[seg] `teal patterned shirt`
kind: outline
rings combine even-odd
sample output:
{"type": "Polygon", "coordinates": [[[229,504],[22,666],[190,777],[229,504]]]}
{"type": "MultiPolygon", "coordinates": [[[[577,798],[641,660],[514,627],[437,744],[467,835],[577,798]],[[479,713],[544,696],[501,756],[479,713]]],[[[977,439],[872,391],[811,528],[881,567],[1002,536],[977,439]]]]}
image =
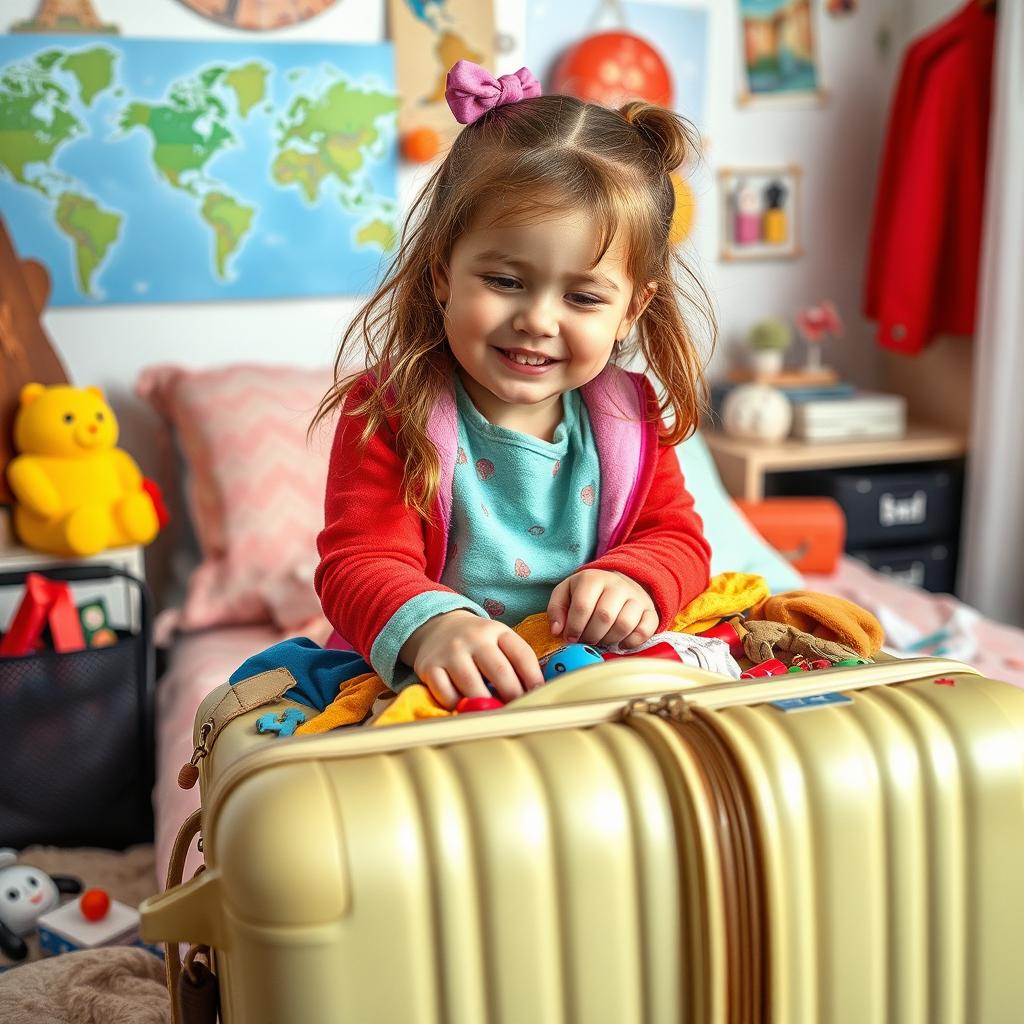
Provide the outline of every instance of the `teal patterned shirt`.
{"type": "Polygon", "coordinates": [[[598,530],[600,463],[585,404],[577,390],[562,396],[563,417],[550,442],[490,423],[477,409],[457,377],[458,441],[446,564],[440,581],[457,594],[427,591],[404,603],[374,641],[370,660],[383,679],[397,690],[415,679],[411,669],[398,662],[398,652],[415,629],[434,616],[462,608],[514,626],[529,615],[545,611],[553,588],[595,556],[598,530]]]}

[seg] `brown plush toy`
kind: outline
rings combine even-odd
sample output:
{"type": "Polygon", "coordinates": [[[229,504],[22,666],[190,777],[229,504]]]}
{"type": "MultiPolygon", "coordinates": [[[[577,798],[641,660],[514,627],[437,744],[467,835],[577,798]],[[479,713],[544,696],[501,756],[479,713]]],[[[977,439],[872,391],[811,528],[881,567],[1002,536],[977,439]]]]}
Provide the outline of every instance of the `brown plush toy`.
{"type": "Polygon", "coordinates": [[[744,653],[752,663],[757,664],[775,657],[787,665],[825,659],[833,664],[846,659],[864,657],[845,645],[829,640],[822,639],[801,631],[790,625],[764,620],[752,621],[748,620],[736,629],[742,640],[744,653]]]}

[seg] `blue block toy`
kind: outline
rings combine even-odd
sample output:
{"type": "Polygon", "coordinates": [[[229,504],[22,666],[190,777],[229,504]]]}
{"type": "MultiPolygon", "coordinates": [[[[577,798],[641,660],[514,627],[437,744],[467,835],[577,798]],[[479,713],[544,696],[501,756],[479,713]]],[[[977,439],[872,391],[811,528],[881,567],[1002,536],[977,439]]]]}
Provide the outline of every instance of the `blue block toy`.
{"type": "Polygon", "coordinates": [[[290,708],[278,714],[272,712],[259,717],[256,722],[256,729],[258,733],[275,733],[280,737],[287,737],[294,733],[298,725],[305,721],[305,716],[303,712],[295,708],[290,708]]]}

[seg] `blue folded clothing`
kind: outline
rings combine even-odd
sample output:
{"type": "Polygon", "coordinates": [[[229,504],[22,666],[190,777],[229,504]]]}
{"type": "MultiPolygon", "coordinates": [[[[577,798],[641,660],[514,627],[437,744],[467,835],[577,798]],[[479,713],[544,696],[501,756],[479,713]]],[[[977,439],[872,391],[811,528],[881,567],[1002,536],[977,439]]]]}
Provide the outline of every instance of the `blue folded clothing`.
{"type": "Polygon", "coordinates": [[[232,684],[270,670],[284,668],[291,672],[298,684],[286,694],[288,698],[320,712],[333,702],[342,684],[352,678],[375,670],[356,652],[322,648],[307,637],[298,637],[282,641],[248,658],[228,679],[232,684]]]}

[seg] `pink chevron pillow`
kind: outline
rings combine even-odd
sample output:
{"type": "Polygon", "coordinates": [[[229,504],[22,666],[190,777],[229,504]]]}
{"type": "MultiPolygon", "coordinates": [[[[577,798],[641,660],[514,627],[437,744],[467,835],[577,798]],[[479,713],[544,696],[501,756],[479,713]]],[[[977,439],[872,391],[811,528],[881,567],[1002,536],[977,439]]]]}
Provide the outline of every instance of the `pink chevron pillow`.
{"type": "Polygon", "coordinates": [[[202,562],[190,575],[185,603],[177,622],[178,629],[191,630],[217,625],[273,621],[287,629],[321,611],[311,581],[317,558],[315,539],[323,524],[323,499],[332,430],[322,427],[307,444],[306,430],[333,377],[331,370],[262,365],[237,365],[199,371],[164,364],[142,371],[135,390],[171,423],[188,467],[188,503],[202,554],[202,562]]]}

